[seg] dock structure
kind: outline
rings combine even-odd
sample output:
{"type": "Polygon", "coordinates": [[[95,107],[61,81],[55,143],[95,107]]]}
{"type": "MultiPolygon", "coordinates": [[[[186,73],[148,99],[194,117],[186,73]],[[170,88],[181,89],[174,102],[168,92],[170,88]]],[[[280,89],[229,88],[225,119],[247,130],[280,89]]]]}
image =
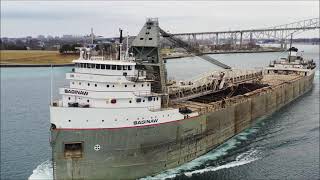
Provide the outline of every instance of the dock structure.
{"type": "Polygon", "coordinates": [[[256,82],[260,82],[263,77],[263,74],[261,70],[228,70],[226,71],[222,71],[218,72],[218,71],[208,73],[200,75],[199,77],[192,80],[186,81],[181,81],[173,83],[172,85],[168,86],[168,92],[171,102],[179,102],[188,100],[224,90],[231,87],[235,87],[241,84],[248,83],[256,82]]]}

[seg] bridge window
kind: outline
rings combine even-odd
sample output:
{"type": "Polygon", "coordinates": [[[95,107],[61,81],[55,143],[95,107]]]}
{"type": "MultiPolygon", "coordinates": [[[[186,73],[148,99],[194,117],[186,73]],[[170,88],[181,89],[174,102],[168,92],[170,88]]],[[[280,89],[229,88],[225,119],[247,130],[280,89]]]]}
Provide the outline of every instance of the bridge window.
{"type": "Polygon", "coordinates": [[[110,69],[110,65],[106,65],[106,69],[110,69]]]}
{"type": "Polygon", "coordinates": [[[149,38],[149,40],[152,40],[152,38],[149,38]]]}
{"type": "Polygon", "coordinates": [[[101,69],[105,69],[105,65],[103,64],[101,64],[101,69]]]}
{"type": "Polygon", "coordinates": [[[112,65],[111,68],[112,70],[116,70],[116,65],[112,65]]]}
{"type": "Polygon", "coordinates": [[[140,38],[140,40],[143,40],[145,38],[140,38]]]}
{"type": "Polygon", "coordinates": [[[123,66],[123,70],[127,70],[127,66],[123,66]]]}
{"type": "Polygon", "coordinates": [[[138,103],[142,102],[141,101],[141,98],[137,98],[136,101],[138,103]]]}
{"type": "Polygon", "coordinates": [[[100,64],[96,64],[96,69],[100,69],[100,64]]]}
{"type": "Polygon", "coordinates": [[[121,65],[117,65],[117,70],[122,70],[122,66],[121,65]]]}
{"type": "Polygon", "coordinates": [[[147,27],[147,29],[151,29],[151,27],[147,27]]]}
{"type": "Polygon", "coordinates": [[[89,63],[85,63],[84,66],[84,68],[88,68],[89,65],[87,64],[89,63]]]}
{"type": "Polygon", "coordinates": [[[132,66],[128,66],[128,70],[132,70],[132,66]]]}

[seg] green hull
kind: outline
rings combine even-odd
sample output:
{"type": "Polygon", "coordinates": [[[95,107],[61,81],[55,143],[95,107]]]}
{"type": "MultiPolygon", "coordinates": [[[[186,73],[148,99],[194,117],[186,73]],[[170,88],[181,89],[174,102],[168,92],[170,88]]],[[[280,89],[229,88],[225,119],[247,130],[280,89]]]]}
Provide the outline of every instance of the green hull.
{"type": "Polygon", "coordinates": [[[236,101],[229,101],[222,107],[197,117],[158,125],[132,128],[85,130],[63,130],[55,129],[51,130],[52,140],[54,179],[134,179],[158,173],[167,169],[175,167],[190,161],[206,153],[240,132],[247,128],[259,117],[272,113],[306,92],[312,88],[313,75],[308,77],[303,77],[294,81],[281,84],[277,86],[257,90],[246,95],[239,96],[236,101]],[[64,151],[64,142],[82,142],[83,144],[81,157],[67,158],[64,151]],[[98,151],[93,148],[99,143],[100,147],[98,151]]]}

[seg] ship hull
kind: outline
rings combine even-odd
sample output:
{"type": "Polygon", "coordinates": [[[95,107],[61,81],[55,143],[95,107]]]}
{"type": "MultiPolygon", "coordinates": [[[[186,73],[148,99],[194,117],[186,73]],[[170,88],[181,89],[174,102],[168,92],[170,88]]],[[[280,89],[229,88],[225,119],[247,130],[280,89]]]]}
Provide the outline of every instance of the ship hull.
{"type": "Polygon", "coordinates": [[[134,179],[155,174],[167,169],[175,167],[190,161],[206,153],[245,129],[251,126],[257,118],[270,114],[304,94],[312,88],[314,73],[313,75],[298,78],[298,79],[278,85],[256,90],[240,97],[235,101],[226,102],[214,111],[208,112],[196,117],[157,125],[130,128],[108,129],[90,129],[76,130],[52,129],[51,132],[54,179],[134,179]],[[65,142],[83,142],[83,148],[81,157],[73,158],[65,158],[64,145],[65,142]],[[99,144],[99,150],[93,148],[99,144]]]}

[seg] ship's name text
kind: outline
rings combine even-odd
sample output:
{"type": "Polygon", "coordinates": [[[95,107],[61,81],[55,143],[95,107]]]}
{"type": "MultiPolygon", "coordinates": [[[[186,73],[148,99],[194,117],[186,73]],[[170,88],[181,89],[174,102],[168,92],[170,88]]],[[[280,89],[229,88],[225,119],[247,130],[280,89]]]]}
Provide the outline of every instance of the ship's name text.
{"type": "Polygon", "coordinates": [[[157,123],[158,121],[158,119],[150,119],[152,120],[148,120],[134,121],[133,124],[136,125],[140,125],[144,124],[157,123]]]}
{"type": "Polygon", "coordinates": [[[88,92],[86,91],[81,91],[83,90],[78,91],[80,90],[75,90],[65,89],[65,93],[75,94],[82,95],[88,95],[88,92]]]}

